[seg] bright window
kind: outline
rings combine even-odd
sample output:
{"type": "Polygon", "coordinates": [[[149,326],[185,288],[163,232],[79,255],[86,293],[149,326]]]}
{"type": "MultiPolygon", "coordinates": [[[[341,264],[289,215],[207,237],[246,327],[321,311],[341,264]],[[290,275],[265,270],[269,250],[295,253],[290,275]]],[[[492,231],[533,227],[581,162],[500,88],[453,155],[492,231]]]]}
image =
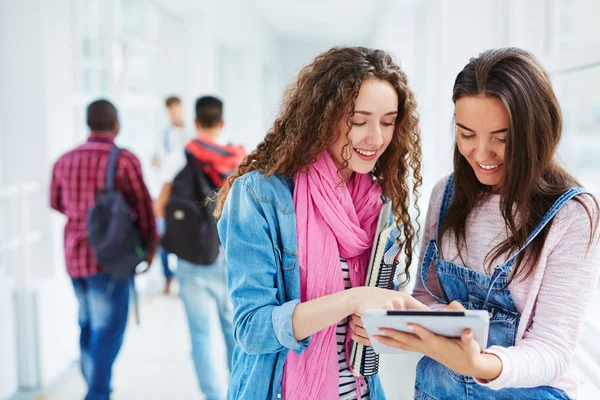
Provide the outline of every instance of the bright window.
{"type": "MultiPolygon", "coordinates": [[[[583,1],[549,0],[548,26],[550,35],[548,48],[554,50],[547,54],[546,66],[550,73],[562,108],[564,121],[562,140],[559,155],[566,168],[591,192],[600,200],[600,25],[597,20],[600,10],[600,3],[592,0],[583,1]]],[[[591,399],[600,398],[600,346],[598,342],[600,335],[600,322],[597,317],[600,306],[600,283],[593,297],[584,324],[579,344],[575,356],[575,361],[584,375],[584,382],[580,391],[580,399],[591,399]]]]}

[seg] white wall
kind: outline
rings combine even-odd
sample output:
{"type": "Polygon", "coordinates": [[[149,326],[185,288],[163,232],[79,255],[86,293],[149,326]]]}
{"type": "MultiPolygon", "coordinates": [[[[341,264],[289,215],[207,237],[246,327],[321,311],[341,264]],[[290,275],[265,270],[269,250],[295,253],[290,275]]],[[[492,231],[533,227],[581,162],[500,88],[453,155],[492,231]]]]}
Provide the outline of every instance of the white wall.
{"type": "MultiPolygon", "coordinates": [[[[4,399],[13,393],[18,388],[14,306],[13,298],[14,288],[14,280],[8,270],[13,260],[6,254],[0,254],[0,320],[2,324],[0,331],[0,379],[0,399],[4,399]]],[[[6,158],[8,157],[7,144],[5,115],[2,111],[5,100],[3,94],[7,92],[9,83],[6,78],[10,66],[2,55],[0,59],[0,188],[4,186],[8,175],[6,158]]],[[[13,5],[0,0],[0,54],[5,55],[13,45],[9,22],[10,18],[9,13],[14,9],[13,5]]],[[[1,210],[3,219],[0,229],[6,230],[7,221],[4,220],[7,210],[1,210]]],[[[7,232],[1,232],[0,243],[8,237],[7,232]]],[[[7,207],[7,201],[0,198],[0,207],[7,207]]]]}
{"type": "Polygon", "coordinates": [[[39,313],[40,384],[44,386],[54,382],[74,360],[78,358],[78,343],[77,308],[71,283],[65,273],[62,237],[64,219],[48,209],[48,191],[51,166],[61,153],[78,142],[77,133],[75,129],[75,112],[72,101],[74,83],[73,58],[75,44],[73,38],[72,25],[64,22],[72,20],[72,0],[57,0],[50,2],[42,1],[42,34],[44,94],[43,99],[47,117],[45,129],[41,131],[47,143],[45,161],[39,167],[45,175],[43,183],[44,202],[39,205],[52,214],[51,232],[46,240],[54,246],[50,252],[53,262],[46,262],[44,267],[52,272],[35,279],[34,288],[38,294],[39,305],[37,309],[39,313]]]}
{"type": "MultiPolygon", "coordinates": [[[[472,0],[459,0],[451,3],[447,2],[439,2],[439,6],[435,12],[433,23],[437,20],[437,38],[426,44],[428,52],[423,61],[436,66],[436,73],[432,74],[436,80],[437,92],[425,96],[437,105],[431,108],[431,113],[424,114],[421,118],[436,120],[435,130],[422,132],[425,139],[435,137],[435,148],[433,152],[429,153],[427,161],[432,164],[437,180],[451,171],[452,146],[454,141],[452,125],[453,105],[451,100],[453,84],[457,74],[468,63],[470,58],[489,48],[502,47],[508,45],[508,4],[500,0],[494,0],[483,2],[472,0]]],[[[428,182],[428,186],[436,182],[428,182]]]]}
{"type": "Polygon", "coordinates": [[[184,40],[185,46],[185,86],[184,97],[187,103],[186,110],[189,114],[188,119],[193,122],[193,108],[196,99],[203,94],[210,93],[215,93],[217,90],[217,60],[216,56],[217,48],[216,40],[218,23],[214,16],[216,8],[216,3],[212,1],[205,3],[201,10],[187,16],[184,23],[185,31],[185,36],[184,40]]]}
{"type": "Polygon", "coordinates": [[[2,322],[2,327],[0,330],[0,361],[0,399],[6,398],[10,395],[15,392],[18,386],[17,373],[17,359],[15,329],[14,319],[15,321],[13,297],[14,287],[14,282],[4,275],[3,271],[0,270],[0,318],[2,322]]]}
{"type": "Polygon", "coordinates": [[[267,91],[268,85],[265,81],[265,71],[278,63],[274,42],[265,27],[254,15],[249,3],[228,0],[219,2],[217,9],[217,24],[215,28],[217,41],[216,58],[218,69],[216,74],[217,82],[217,93],[223,97],[225,126],[223,140],[243,144],[249,152],[261,141],[270,125],[270,103],[267,91]]]}
{"type": "MultiPolygon", "coordinates": [[[[43,239],[33,252],[32,272],[17,292],[34,302],[30,305],[20,304],[21,313],[30,318],[35,330],[30,338],[16,336],[13,294],[14,279],[3,279],[0,283],[2,333],[0,337],[0,398],[5,398],[17,388],[16,340],[29,349],[33,358],[18,357],[27,379],[21,379],[21,386],[37,387],[49,385],[78,358],[78,330],[76,320],[76,304],[71,283],[64,270],[62,234],[65,218],[48,209],[48,190],[51,166],[58,156],[81,142],[87,131],[82,117],[89,95],[75,93],[75,53],[80,43],[74,33],[73,0],[27,0],[20,2],[0,2],[0,131],[3,137],[0,152],[0,171],[11,171],[0,175],[0,190],[4,185],[35,181],[41,188],[32,203],[32,229],[42,231],[43,239]]],[[[161,30],[162,52],[156,61],[159,77],[155,83],[155,100],[146,95],[134,96],[121,92],[105,94],[120,106],[123,123],[131,128],[133,123],[129,117],[141,112],[151,120],[142,126],[158,126],[163,119],[162,98],[169,94],[181,94],[185,102],[187,121],[192,122],[194,100],[200,95],[220,92],[219,52],[226,48],[239,55],[239,62],[230,64],[225,79],[235,79],[224,95],[225,99],[230,139],[253,147],[266,131],[263,72],[271,57],[271,43],[259,24],[245,17],[249,11],[240,8],[233,19],[226,11],[234,6],[208,2],[201,7],[188,3],[188,13],[176,14],[165,10],[169,27],[161,30]],[[229,33],[245,31],[242,41],[229,33]]],[[[154,135],[152,129],[128,129],[118,141],[132,149],[141,159],[147,179],[151,180],[154,175],[148,166],[154,135]]],[[[161,281],[156,265],[152,276],[141,279],[140,286],[151,287],[150,279],[161,281]]],[[[23,266],[19,264],[21,259],[17,253],[11,266],[0,274],[11,274],[23,266]]]]}
{"type": "MultiPolygon", "coordinates": [[[[18,282],[17,291],[21,297],[34,299],[31,309],[23,303],[3,302],[3,307],[16,307],[26,315],[19,315],[20,321],[24,317],[32,317],[36,332],[18,333],[17,340],[27,349],[40,349],[31,359],[20,358],[21,385],[40,385],[54,381],[76,357],[77,351],[75,303],[70,282],[65,278],[62,257],[62,246],[57,239],[61,237],[60,218],[52,216],[48,206],[48,190],[51,163],[56,156],[73,142],[73,112],[69,102],[72,91],[72,37],[69,24],[63,22],[71,20],[71,0],[58,0],[51,3],[38,0],[27,0],[18,2],[1,2],[0,56],[0,110],[2,123],[3,141],[1,161],[9,172],[1,183],[6,185],[28,182],[38,183],[41,189],[31,199],[29,229],[42,232],[42,239],[33,249],[31,270],[25,281],[18,282]],[[36,309],[42,313],[35,314],[36,309]]],[[[10,326],[15,317],[3,312],[1,316],[4,337],[0,345],[15,348],[15,343],[6,343],[18,328],[10,326]]],[[[21,256],[16,256],[12,276],[22,272],[21,256]]],[[[2,369],[2,380],[17,370],[14,365],[11,369],[2,369]]],[[[8,390],[1,392],[0,398],[15,388],[13,383],[8,390]]],[[[3,292],[3,296],[12,297],[12,292],[3,292]]]]}

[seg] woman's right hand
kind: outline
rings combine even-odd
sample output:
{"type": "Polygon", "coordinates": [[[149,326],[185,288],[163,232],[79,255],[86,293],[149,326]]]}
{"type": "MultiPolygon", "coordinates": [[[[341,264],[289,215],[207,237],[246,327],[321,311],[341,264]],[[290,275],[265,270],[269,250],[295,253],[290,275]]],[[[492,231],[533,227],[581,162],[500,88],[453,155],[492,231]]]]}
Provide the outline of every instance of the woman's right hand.
{"type": "Polygon", "coordinates": [[[354,308],[353,314],[361,316],[369,309],[402,310],[430,310],[427,306],[415,299],[407,293],[373,287],[357,287],[352,289],[353,308],[354,308]]]}
{"type": "Polygon", "coordinates": [[[372,346],[367,333],[363,326],[360,316],[368,309],[384,309],[388,310],[399,309],[404,310],[408,309],[421,310],[430,310],[427,306],[415,299],[407,293],[388,290],[379,288],[367,287],[358,287],[355,306],[355,313],[350,317],[349,322],[350,328],[352,332],[352,339],[356,342],[365,345],[372,346]]]}

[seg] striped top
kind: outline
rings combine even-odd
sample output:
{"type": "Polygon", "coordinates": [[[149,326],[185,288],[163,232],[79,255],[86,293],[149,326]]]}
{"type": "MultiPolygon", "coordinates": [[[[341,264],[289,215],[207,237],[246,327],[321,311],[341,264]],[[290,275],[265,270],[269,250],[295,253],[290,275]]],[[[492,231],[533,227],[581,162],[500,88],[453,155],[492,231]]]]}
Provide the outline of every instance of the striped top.
{"type": "MultiPolygon", "coordinates": [[[[342,400],[357,399],[357,389],[356,378],[354,377],[349,369],[347,362],[345,344],[348,325],[348,318],[346,318],[337,325],[336,334],[338,355],[339,367],[339,399],[342,400]]],[[[349,269],[345,259],[340,259],[343,273],[345,290],[346,289],[352,288],[349,275],[349,269]]],[[[369,390],[368,386],[364,386],[360,399],[369,399],[369,390]]]]}

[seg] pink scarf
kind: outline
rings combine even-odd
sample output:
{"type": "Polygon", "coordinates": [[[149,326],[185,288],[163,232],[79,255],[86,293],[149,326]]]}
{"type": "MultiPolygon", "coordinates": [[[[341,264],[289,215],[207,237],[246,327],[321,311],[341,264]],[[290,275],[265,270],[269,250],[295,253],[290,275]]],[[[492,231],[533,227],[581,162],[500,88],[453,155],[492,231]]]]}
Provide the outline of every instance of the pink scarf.
{"type": "MultiPolygon", "coordinates": [[[[298,256],[300,268],[301,301],[304,302],[345,290],[340,257],[347,260],[352,287],[364,285],[372,241],[379,213],[382,206],[380,185],[368,174],[354,174],[346,184],[342,184],[335,164],[326,150],[309,167],[307,172],[296,172],[294,179],[294,204],[296,209],[298,256]]],[[[335,324],[313,335],[309,347],[300,355],[290,351],[287,357],[284,370],[283,389],[285,400],[306,400],[310,399],[329,400],[339,399],[339,372],[335,324]]],[[[350,335],[346,337],[346,358],[349,359],[350,335]]],[[[364,385],[364,379],[359,379],[357,383],[364,385]]]]}

